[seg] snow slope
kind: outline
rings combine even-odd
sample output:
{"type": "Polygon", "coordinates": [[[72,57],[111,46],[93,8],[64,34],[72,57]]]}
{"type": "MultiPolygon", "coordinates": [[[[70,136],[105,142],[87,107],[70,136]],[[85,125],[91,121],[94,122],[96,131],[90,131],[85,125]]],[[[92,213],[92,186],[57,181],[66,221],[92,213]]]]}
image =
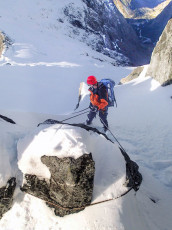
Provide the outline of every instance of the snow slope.
{"type": "MultiPolygon", "coordinates": [[[[37,124],[49,118],[62,120],[71,116],[77,102],[79,83],[87,80],[87,76],[93,74],[99,79],[106,77],[112,78],[117,82],[130,73],[131,69],[113,66],[113,60],[93,51],[88,47],[71,38],[61,34],[57,34],[53,26],[47,26],[43,18],[47,16],[51,18],[52,14],[47,9],[54,2],[46,0],[44,4],[44,10],[41,18],[37,11],[29,1],[27,5],[27,11],[18,11],[22,3],[18,5],[10,1],[10,9],[14,14],[10,14],[9,8],[0,7],[0,28],[10,36],[14,38],[13,44],[3,55],[0,62],[0,113],[14,120],[16,125],[10,124],[0,118],[0,186],[4,185],[9,176],[16,176],[18,186],[15,192],[14,204],[11,210],[6,213],[0,221],[0,230],[40,230],[56,229],[93,230],[115,230],[172,230],[172,224],[171,216],[172,210],[172,156],[171,152],[172,126],[171,115],[172,111],[171,86],[163,88],[154,80],[144,77],[146,70],[146,66],[139,78],[121,86],[116,85],[115,90],[118,106],[117,108],[110,108],[108,117],[110,129],[120,142],[132,159],[138,163],[143,177],[143,182],[139,190],[136,194],[132,191],[122,198],[86,208],[84,211],[61,218],[54,215],[53,211],[48,208],[43,201],[21,192],[19,188],[22,182],[22,174],[18,167],[17,144],[28,138],[29,134],[36,138],[38,131],[37,124]],[[20,21],[20,14],[28,15],[28,20],[20,21]],[[32,22],[32,18],[36,18],[38,23],[32,22]]],[[[117,195],[112,182],[101,194],[99,190],[95,190],[93,202],[97,199],[111,198],[117,195]]],[[[100,137],[99,143],[101,160],[105,162],[117,159],[112,154],[108,155],[102,150],[112,147],[100,137]]],[[[99,172],[96,180],[113,181],[113,177],[109,177],[108,172],[109,166],[105,167],[100,164],[99,172]]],[[[84,138],[86,134],[74,127],[70,131],[75,139],[80,135],[84,138]]],[[[79,109],[87,108],[89,101],[88,95],[81,101],[79,109]]],[[[85,121],[86,114],[68,121],[72,123],[85,121]]],[[[98,118],[92,124],[100,128],[101,124],[98,118]]],[[[46,140],[40,138],[39,142],[35,145],[34,150],[38,149],[40,143],[46,140]]],[[[54,126],[47,126],[48,132],[53,133],[54,126]]],[[[61,133],[69,133],[62,126],[61,133]]],[[[87,141],[82,139],[83,145],[88,146],[87,141]]],[[[41,8],[40,1],[34,2],[41,8]]],[[[89,148],[93,146],[93,142],[88,142],[91,143],[89,148]]],[[[29,143],[34,146],[34,141],[29,143]]],[[[65,154],[64,148],[61,154],[65,154]]],[[[119,168],[123,166],[121,161],[119,168]]],[[[41,126],[40,131],[45,129],[41,126]]],[[[2,6],[7,3],[3,1],[2,6]]]]}

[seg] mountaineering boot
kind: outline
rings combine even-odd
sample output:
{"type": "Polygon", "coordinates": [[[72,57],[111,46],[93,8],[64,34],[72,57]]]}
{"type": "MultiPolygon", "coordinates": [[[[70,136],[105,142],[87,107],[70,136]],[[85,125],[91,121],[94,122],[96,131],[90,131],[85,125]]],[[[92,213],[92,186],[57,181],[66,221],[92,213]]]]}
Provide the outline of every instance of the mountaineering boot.
{"type": "Polygon", "coordinates": [[[89,119],[87,119],[85,123],[87,124],[85,125],[91,125],[92,123],[92,121],[91,123],[89,119]]]}
{"type": "Polygon", "coordinates": [[[104,132],[106,133],[108,129],[108,127],[104,126],[103,129],[104,132]]]}

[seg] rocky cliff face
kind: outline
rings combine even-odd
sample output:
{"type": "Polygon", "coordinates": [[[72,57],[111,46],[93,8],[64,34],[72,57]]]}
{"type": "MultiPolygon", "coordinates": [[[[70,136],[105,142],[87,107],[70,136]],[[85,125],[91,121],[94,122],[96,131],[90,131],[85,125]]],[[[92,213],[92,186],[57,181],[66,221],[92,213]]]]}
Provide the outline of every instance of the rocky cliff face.
{"type": "Polygon", "coordinates": [[[156,79],[159,82],[164,86],[172,83],[172,38],[172,19],[169,21],[162,34],[152,54],[150,65],[147,72],[147,76],[149,75],[156,79]]]}
{"type": "Polygon", "coordinates": [[[124,64],[128,63],[130,65],[139,65],[144,63],[148,63],[149,56],[148,58],[145,48],[141,44],[135,32],[132,28],[126,21],[122,15],[120,14],[112,0],[105,1],[101,0],[97,0],[91,1],[82,0],[83,5],[78,1],[75,3],[70,3],[66,4],[62,10],[63,14],[58,18],[59,22],[63,23],[67,21],[69,23],[68,32],[67,32],[69,36],[76,38],[84,42],[95,50],[109,56],[113,58],[117,61],[117,64],[124,64]]]}

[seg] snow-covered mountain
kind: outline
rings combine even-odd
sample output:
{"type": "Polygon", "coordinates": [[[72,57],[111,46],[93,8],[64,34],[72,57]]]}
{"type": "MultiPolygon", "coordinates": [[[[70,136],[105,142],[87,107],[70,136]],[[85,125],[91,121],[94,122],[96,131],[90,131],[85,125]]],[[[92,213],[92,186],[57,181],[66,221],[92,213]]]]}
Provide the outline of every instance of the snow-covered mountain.
{"type": "Polygon", "coordinates": [[[129,62],[134,64],[139,64],[140,56],[141,54],[143,62],[143,55],[146,63],[146,50],[141,46],[139,41],[134,31],[119,12],[115,6],[112,0],[104,1],[96,1],[89,2],[91,1],[82,1],[85,3],[85,7],[79,10],[80,14],[83,12],[79,17],[76,13],[75,5],[70,5],[65,8],[65,13],[69,22],[77,29],[76,35],[78,36],[82,34],[81,40],[85,40],[88,45],[94,49],[107,55],[115,59],[118,54],[124,54],[128,58],[129,62]],[[78,30],[82,28],[84,30],[78,30]]]}
{"type": "Polygon", "coordinates": [[[52,1],[37,1],[36,7],[33,9],[27,1],[22,1],[18,0],[14,5],[10,3],[10,8],[9,12],[13,12],[13,16],[9,17],[8,13],[4,13],[3,7],[8,7],[8,2],[2,5],[0,10],[1,14],[1,30],[9,36],[11,40],[16,41],[16,35],[12,34],[13,27],[8,33],[8,29],[4,29],[4,25],[8,17],[9,29],[12,24],[14,28],[18,27],[19,32],[24,29],[22,27],[23,22],[27,21],[29,25],[28,30],[28,36],[33,35],[38,32],[43,33],[45,30],[50,31],[54,31],[55,36],[58,38],[58,36],[64,34],[85,43],[93,49],[115,59],[117,64],[130,65],[138,65],[148,63],[149,58],[146,49],[141,44],[133,28],[129,25],[121,14],[120,14],[112,0],[105,1],[103,0],[86,1],[82,0],[70,1],[72,0],[66,0],[62,2],[52,1]],[[23,5],[23,11],[18,15],[15,9],[23,5]]]}
{"type": "MultiPolygon", "coordinates": [[[[172,159],[171,150],[172,128],[171,115],[172,111],[171,96],[171,85],[164,88],[150,76],[145,78],[147,66],[143,68],[139,78],[121,86],[117,85],[121,78],[129,74],[133,70],[129,68],[116,66],[121,60],[126,63],[126,57],[121,56],[117,61],[95,50],[82,41],[81,30],[71,24],[70,19],[64,12],[64,7],[71,3],[75,8],[67,9],[72,11],[78,7],[86,6],[84,2],[78,1],[61,1],[45,0],[27,1],[19,0],[13,2],[8,0],[1,3],[0,14],[0,28],[7,35],[9,47],[3,54],[0,60],[0,181],[0,202],[4,205],[0,207],[5,212],[0,220],[0,230],[7,230],[83,230],[87,229],[94,230],[116,229],[121,230],[160,230],[164,229],[171,230],[172,197],[171,190],[172,186],[171,167],[172,159]],[[37,166],[43,165],[37,156],[46,153],[77,157],[84,152],[92,152],[96,167],[95,185],[93,189],[93,196],[92,203],[107,200],[109,201],[87,207],[83,211],[63,217],[59,217],[54,214],[53,210],[48,207],[45,202],[21,191],[25,170],[48,173],[37,166]],[[112,78],[116,83],[115,92],[118,108],[110,108],[108,118],[110,130],[132,159],[138,163],[143,179],[139,191],[130,190],[126,195],[121,197],[121,193],[127,190],[123,184],[125,180],[126,166],[123,156],[119,153],[118,141],[113,144],[102,136],[91,131],[87,131],[73,125],[84,122],[87,118],[87,113],[76,116],[80,110],[84,109],[90,105],[86,83],[82,93],[85,97],[81,100],[79,109],[74,111],[77,101],[80,82],[86,82],[88,75],[95,75],[99,81],[102,78],[112,78]],[[48,119],[62,120],[77,116],[67,121],[72,125],[48,124],[38,127],[38,123],[41,123],[48,119]],[[15,182],[7,182],[10,177],[16,177],[16,187],[14,191],[13,201],[6,196],[9,188],[12,194],[15,182]],[[79,32],[78,37],[73,32],[74,28],[79,32]]],[[[97,117],[92,125],[101,131],[102,125],[97,117]]],[[[109,131],[108,137],[114,139],[109,131]]]]}

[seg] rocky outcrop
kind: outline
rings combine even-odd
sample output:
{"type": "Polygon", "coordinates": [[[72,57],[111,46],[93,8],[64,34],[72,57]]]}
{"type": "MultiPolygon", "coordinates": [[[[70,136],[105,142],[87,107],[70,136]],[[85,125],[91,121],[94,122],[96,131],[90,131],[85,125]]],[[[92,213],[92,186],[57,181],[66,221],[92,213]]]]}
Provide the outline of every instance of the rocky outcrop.
{"type": "MultiPolygon", "coordinates": [[[[139,167],[136,162],[132,161],[129,156],[126,152],[122,147],[123,146],[119,146],[120,151],[124,158],[126,163],[126,180],[125,185],[126,187],[130,187],[134,189],[135,191],[139,190],[139,188],[142,182],[142,176],[140,172],[139,171],[139,167]]],[[[38,126],[42,125],[53,124],[66,124],[70,126],[79,127],[84,129],[88,131],[91,131],[104,136],[107,140],[113,143],[114,143],[111,139],[110,140],[106,134],[101,132],[97,129],[83,124],[72,124],[66,123],[51,119],[49,119],[43,122],[44,123],[39,123],[38,126]]]]}
{"type": "Polygon", "coordinates": [[[2,52],[4,48],[4,37],[2,33],[0,31],[0,58],[2,53],[2,52]]]}
{"type": "Polygon", "coordinates": [[[124,149],[113,144],[114,142],[108,138],[106,134],[99,131],[95,128],[82,124],[69,124],[60,122],[56,120],[49,119],[44,122],[39,124],[39,128],[33,133],[34,137],[34,141],[30,142],[32,135],[27,136],[18,143],[18,165],[23,174],[23,183],[21,190],[39,198],[45,201],[47,205],[53,209],[56,215],[63,216],[81,211],[86,207],[97,203],[93,202],[91,205],[93,191],[94,189],[94,199],[96,193],[103,194],[111,185],[122,196],[132,189],[136,191],[138,190],[142,181],[142,177],[138,170],[139,168],[137,164],[132,161],[124,149]],[[99,141],[102,141],[108,155],[107,159],[103,159],[105,152],[98,148],[99,141]],[[44,136],[47,144],[40,144],[40,139],[44,136]],[[95,131],[96,141],[90,134],[95,131]],[[100,181],[99,179],[101,171],[103,172],[100,181]],[[104,184],[105,178],[108,182],[104,184]],[[115,187],[115,183],[117,183],[118,187],[115,187]],[[63,123],[63,129],[60,127],[63,123]],[[26,148],[29,144],[30,148],[26,148]],[[48,123],[50,126],[46,127],[48,123]],[[126,192],[120,192],[122,187],[122,191],[126,192]]]}
{"type": "Polygon", "coordinates": [[[172,83],[172,64],[171,66],[172,60],[172,19],[170,19],[161,36],[152,54],[150,65],[147,71],[147,76],[150,76],[157,80],[162,86],[164,86],[172,83]]]}
{"type": "Polygon", "coordinates": [[[5,34],[5,33],[0,31],[0,58],[2,54],[2,53],[4,50],[9,48],[13,43],[13,42],[10,38],[10,37],[5,34]]]}
{"type": "Polygon", "coordinates": [[[11,208],[13,200],[13,196],[16,185],[16,180],[13,176],[13,178],[9,179],[6,185],[6,186],[0,188],[0,217],[1,219],[4,213],[5,213],[11,208]]]}
{"type": "Polygon", "coordinates": [[[122,84],[124,84],[134,79],[135,79],[140,75],[144,68],[145,67],[142,66],[138,67],[132,71],[133,72],[126,77],[121,79],[119,85],[122,84]]]}
{"type": "Polygon", "coordinates": [[[56,215],[63,216],[69,214],[78,212],[82,210],[91,203],[93,190],[95,165],[91,154],[84,154],[84,155],[76,159],[69,157],[63,158],[61,159],[55,156],[42,156],[41,161],[49,168],[51,175],[50,180],[40,179],[34,175],[25,175],[25,182],[21,189],[21,190],[26,192],[39,198],[47,202],[47,205],[53,208],[56,215]]]}

